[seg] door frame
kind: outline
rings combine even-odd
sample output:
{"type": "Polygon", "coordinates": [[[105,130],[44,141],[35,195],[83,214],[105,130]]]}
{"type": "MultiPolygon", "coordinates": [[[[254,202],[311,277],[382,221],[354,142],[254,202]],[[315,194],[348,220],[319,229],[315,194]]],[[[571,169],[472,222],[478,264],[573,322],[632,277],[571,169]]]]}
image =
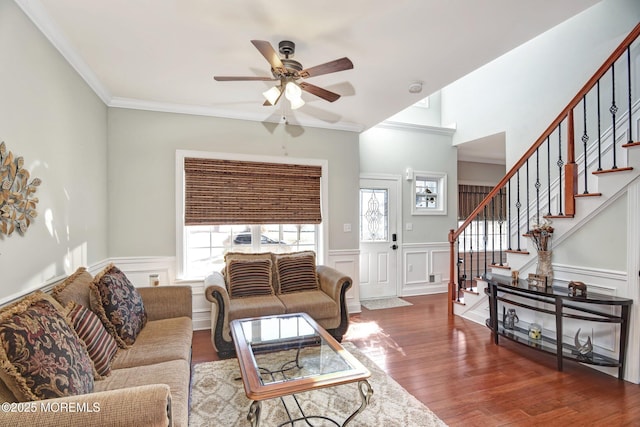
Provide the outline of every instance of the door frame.
{"type": "MultiPolygon", "coordinates": [[[[362,189],[361,183],[363,179],[380,180],[389,182],[391,187],[395,182],[396,198],[395,208],[396,210],[396,229],[398,250],[396,250],[396,296],[401,298],[403,287],[402,278],[404,269],[402,253],[403,251],[403,219],[402,215],[403,195],[402,176],[393,174],[361,173],[359,179],[359,192],[361,187],[362,189]]],[[[360,239],[358,234],[359,251],[360,253],[360,239]]],[[[358,212],[358,217],[360,222],[360,212],[358,212]]],[[[361,224],[357,223],[359,228],[361,224]]]]}

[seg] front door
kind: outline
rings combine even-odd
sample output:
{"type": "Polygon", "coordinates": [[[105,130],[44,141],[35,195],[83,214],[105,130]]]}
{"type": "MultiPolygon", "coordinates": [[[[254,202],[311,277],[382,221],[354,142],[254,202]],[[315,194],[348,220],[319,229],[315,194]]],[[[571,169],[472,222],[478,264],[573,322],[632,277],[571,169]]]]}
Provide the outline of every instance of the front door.
{"type": "Polygon", "coordinates": [[[397,219],[398,185],[400,179],[381,179],[361,178],[360,183],[360,222],[359,226],[360,244],[360,299],[369,299],[398,296],[397,281],[397,251],[399,243],[399,237],[396,223],[397,219]]]}

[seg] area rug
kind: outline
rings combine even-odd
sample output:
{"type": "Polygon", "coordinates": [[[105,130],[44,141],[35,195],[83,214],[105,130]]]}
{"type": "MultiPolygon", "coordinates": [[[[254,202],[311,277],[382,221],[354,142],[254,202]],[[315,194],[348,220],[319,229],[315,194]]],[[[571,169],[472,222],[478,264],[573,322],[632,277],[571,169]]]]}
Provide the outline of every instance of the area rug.
{"type": "MultiPolygon", "coordinates": [[[[248,426],[247,415],[251,401],[245,395],[240,376],[237,359],[227,360],[197,364],[193,370],[190,416],[189,423],[190,427],[203,426],[219,427],[248,426]]],[[[378,367],[351,343],[344,343],[344,347],[362,362],[372,374],[369,380],[373,390],[373,395],[367,408],[353,419],[348,427],[365,427],[378,426],[393,427],[418,426],[422,427],[435,426],[446,426],[437,416],[378,367]]],[[[358,408],[361,402],[356,383],[333,387],[296,395],[307,414],[320,414],[334,419],[341,424],[353,412],[358,408]]],[[[288,420],[280,399],[262,401],[261,426],[268,427],[276,426],[288,420]]],[[[316,427],[333,425],[326,421],[314,419],[312,424],[316,427]]],[[[291,412],[294,418],[298,416],[297,409],[291,412]]],[[[295,426],[303,426],[305,422],[298,422],[295,426]]]]}
{"type": "Polygon", "coordinates": [[[361,301],[361,305],[369,310],[375,310],[393,308],[407,306],[411,306],[412,304],[400,298],[394,297],[390,298],[386,298],[367,300],[361,301]]]}

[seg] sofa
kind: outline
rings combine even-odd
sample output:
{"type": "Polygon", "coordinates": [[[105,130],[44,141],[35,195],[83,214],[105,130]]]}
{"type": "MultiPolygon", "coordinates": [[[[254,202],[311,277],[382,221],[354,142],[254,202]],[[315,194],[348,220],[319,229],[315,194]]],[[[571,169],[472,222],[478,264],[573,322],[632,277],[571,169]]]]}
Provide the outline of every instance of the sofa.
{"type": "Polygon", "coordinates": [[[293,253],[278,254],[272,253],[246,253],[230,252],[225,255],[225,268],[220,272],[214,272],[205,279],[205,296],[212,304],[211,313],[212,343],[220,358],[232,357],[236,354],[230,332],[230,321],[237,319],[290,313],[305,312],[340,342],[349,325],[349,317],[345,299],[347,290],[353,285],[351,278],[328,266],[316,265],[315,253],[311,251],[293,253]]]}
{"type": "Polygon", "coordinates": [[[192,296],[190,287],[170,286],[135,288],[117,267],[111,264],[94,277],[83,267],[54,287],[51,293],[36,291],[0,309],[0,425],[59,426],[188,426],[192,323],[192,296]]]}

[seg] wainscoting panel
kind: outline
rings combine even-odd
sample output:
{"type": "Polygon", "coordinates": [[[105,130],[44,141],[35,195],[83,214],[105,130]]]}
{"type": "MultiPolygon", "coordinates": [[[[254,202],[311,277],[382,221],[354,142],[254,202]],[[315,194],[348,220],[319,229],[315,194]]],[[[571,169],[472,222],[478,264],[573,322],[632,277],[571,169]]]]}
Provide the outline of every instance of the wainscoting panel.
{"type": "Polygon", "coordinates": [[[403,279],[401,296],[409,296],[440,293],[447,292],[449,246],[447,242],[439,242],[435,243],[418,243],[404,244],[402,250],[402,263],[403,279]]]}
{"type": "Polygon", "coordinates": [[[334,250],[329,252],[327,265],[343,273],[351,278],[353,283],[351,288],[347,293],[346,300],[349,313],[357,313],[361,312],[360,297],[359,288],[360,290],[360,269],[359,264],[360,254],[359,250],[334,250]]]}

